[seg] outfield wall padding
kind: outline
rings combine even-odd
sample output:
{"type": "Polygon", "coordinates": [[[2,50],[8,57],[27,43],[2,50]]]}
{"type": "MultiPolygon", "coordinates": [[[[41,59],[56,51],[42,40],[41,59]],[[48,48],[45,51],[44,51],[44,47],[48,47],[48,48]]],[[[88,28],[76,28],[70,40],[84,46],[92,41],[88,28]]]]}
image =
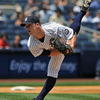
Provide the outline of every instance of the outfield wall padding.
{"type": "MultiPolygon", "coordinates": [[[[0,53],[0,78],[46,78],[48,63],[50,59],[50,57],[42,56],[35,58],[32,55],[29,51],[17,50],[1,50],[0,53]]],[[[100,61],[100,51],[85,51],[83,52],[77,52],[70,55],[66,56],[61,67],[61,69],[59,73],[59,77],[62,78],[72,78],[89,77],[94,77],[95,75],[95,71],[96,67],[100,65],[99,63],[100,61]]]]}

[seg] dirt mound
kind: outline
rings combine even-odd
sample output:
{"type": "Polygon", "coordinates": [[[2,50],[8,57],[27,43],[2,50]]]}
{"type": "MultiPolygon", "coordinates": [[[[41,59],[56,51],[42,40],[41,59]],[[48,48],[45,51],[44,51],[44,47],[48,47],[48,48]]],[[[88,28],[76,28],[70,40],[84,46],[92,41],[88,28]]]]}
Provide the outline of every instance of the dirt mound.
{"type": "MultiPolygon", "coordinates": [[[[53,90],[49,93],[60,93],[64,94],[69,93],[100,93],[100,86],[57,86],[53,88],[53,90]]],[[[34,90],[24,90],[18,91],[20,90],[12,91],[11,88],[13,87],[0,87],[0,93],[39,93],[41,91],[42,87],[34,87],[34,90]]]]}

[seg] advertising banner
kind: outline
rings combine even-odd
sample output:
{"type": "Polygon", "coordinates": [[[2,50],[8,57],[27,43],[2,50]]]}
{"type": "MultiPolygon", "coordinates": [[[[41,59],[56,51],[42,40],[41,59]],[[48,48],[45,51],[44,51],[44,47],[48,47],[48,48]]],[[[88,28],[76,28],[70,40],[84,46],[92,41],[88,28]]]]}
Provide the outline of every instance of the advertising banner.
{"type": "MultiPolygon", "coordinates": [[[[47,73],[47,69],[50,58],[50,57],[45,56],[41,56],[34,58],[31,54],[30,52],[26,51],[22,52],[24,51],[7,51],[9,52],[5,51],[7,52],[0,52],[0,78],[28,78],[45,78],[47,73]]],[[[65,58],[61,66],[61,69],[59,73],[59,77],[67,78],[70,77],[78,77],[80,64],[80,54],[78,53],[77,53],[70,55],[65,57],[65,58]]]]}

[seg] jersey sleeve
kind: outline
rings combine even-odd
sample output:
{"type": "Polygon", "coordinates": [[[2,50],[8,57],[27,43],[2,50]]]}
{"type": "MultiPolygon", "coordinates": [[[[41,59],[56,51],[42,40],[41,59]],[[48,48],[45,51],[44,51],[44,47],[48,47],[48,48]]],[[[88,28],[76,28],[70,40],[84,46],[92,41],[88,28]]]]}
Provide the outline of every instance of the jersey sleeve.
{"type": "Polygon", "coordinates": [[[28,42],[28,44],[27,44],[30,51],[34,57],[36,57],[42,54],[43,50],[41,47],[40,49],[38,45],[40,44],[40,41],[37,40],[31,36],[30,35],[28,42]]]}
{"type": "Polygon", "coordinates": [[[61,37],[65,38],[67,40],[71,39],[74,33],[72,29],[66,26],[67,27],[63,26],[59,26],[61,27],[58,27],[57,32],[58,36],[61,37]]]}

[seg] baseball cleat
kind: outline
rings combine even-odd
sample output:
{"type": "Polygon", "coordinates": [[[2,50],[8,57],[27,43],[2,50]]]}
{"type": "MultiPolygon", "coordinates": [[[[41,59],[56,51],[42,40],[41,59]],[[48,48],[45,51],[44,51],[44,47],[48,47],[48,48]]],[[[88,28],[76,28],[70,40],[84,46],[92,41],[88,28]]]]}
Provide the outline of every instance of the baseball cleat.
{"type": "Polygon", "coordinates": [[[93,0],[83,0],[82,11],[87,11],[89,7],[93,0]]]}

